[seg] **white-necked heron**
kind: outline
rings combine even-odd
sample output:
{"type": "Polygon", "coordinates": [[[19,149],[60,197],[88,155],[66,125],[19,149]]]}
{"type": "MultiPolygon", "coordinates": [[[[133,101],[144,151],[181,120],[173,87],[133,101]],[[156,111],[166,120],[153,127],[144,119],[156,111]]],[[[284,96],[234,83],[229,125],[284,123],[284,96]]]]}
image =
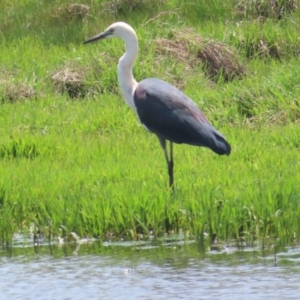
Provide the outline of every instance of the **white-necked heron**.
{"type": "Polygon", "coordinates": [[[195,103],[186,95],[174,86],[164,81],[154,78],[144,79],[138,83],[134,78],[132,71],[138,52],[138,41],[137,36],[133,28],[129,25],[123,22],[117,22],[108,27],[105,31],[84,42],[84,44],[111,37],[116,37],[121,39],[125,42],[126,48],[125,54],[120,59],[118,65],[118,78],[121,89],[126,102],[137,114],[144,127],[157,136],[163,149],[168,168],[169,180],[169,184],[172,190],[174,181],[173,172],[174,165],[173,158],[173,143],[186,144],[205,147],[209,148],[216,153],[220,155],[224,154],[229,155],[231,151],[231,147],[222,134],[215,129],[195,103]],[[166,140],[170,141],[170,154],[168,154],[166,146],[166,140]]]}

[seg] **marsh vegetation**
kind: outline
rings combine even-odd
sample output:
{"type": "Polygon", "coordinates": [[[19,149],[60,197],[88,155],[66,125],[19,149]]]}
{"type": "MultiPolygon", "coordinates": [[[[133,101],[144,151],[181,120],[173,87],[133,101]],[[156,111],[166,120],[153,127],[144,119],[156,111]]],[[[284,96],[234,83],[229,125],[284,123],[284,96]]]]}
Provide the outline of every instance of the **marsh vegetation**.
{"type": "Polygon", "coordinates": [[[14,232],[42,231],[50,240],[59,235],[67,239],[72,231],[81,236],[136,239],[176,232],[195,237],[207,245],[217,239],[223,241],[230,239],[251,244],[258,239],[265,245],[290,245],[298,243],[300,235],[300,132],[299,128],[300,112],[300,26],[299,1],[262,1],[256,0],[234,1],[185,1],[169,0],[161,1],[133,0],[103,1],[81,0],[80,4],[70,1],[5,1],[0,3],[0,98],[1,102],[0,119],[0,241],[9,244],[14,232]],[[125,48],[120,40],[109,40],[87,47],[81,43],[117,20],[128,21],[137,31],[140,44],[140,54],[134,70],[137,80],[149,77],[158,77],[170,82],[182,89],[198,104],[211,122],[225,134],[232,146],[232,155],[228,158],[219,157],[206,149],[187,146],[175,146],[176,193],[171,194],[166,183],[167,176],[163,155],[155,136],[145,131],[122,99],[117,82],[116,65],[125,48]]]}

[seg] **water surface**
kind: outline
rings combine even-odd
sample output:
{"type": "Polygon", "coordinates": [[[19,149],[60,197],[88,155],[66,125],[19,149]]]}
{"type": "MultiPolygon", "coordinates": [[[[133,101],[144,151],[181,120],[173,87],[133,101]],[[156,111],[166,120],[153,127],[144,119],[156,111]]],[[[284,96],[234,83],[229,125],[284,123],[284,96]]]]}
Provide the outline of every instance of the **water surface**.
{"type": "Polygon", "coordinates": [[[204,254],[199,252],[195,243],[186,244],[182,243],[171,243],[159,247],[148,243],[105,243],[94,242],[85,244],[57,245],[24,248],[20,247],[15,248],[9,253],[3,250],[0,254],[0,299],[299,299],[300,291],[300,253],[299,248],[290,248],[275,257],[274,253],[265,254],[260,251],[252,249],[237,250],[232,247],[225,248],[220,251],[214,251],[204,254]]]}

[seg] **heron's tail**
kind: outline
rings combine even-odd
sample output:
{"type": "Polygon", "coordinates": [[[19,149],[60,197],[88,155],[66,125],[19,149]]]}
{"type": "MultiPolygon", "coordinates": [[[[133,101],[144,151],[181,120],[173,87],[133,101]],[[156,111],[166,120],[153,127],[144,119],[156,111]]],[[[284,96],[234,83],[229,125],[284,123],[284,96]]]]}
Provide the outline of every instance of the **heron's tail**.
{"type": "Polygon", "coordinates": [[[214,137],[211,145],[210,146],[211,149],[216,153],[220,155],[225,155],[223,154],[229,155],[231,152],[231,147],[230,145],[222,134],[217,131],[214,132],[214,137]]]}

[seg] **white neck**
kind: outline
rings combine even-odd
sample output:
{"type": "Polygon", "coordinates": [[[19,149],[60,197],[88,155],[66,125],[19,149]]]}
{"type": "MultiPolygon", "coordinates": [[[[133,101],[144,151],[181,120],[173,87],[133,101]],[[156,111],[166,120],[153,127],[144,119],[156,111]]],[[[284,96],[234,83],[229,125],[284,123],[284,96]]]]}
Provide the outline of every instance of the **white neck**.
{"type": "Polygon", "coordinates": [[[124,97],[125,101],[132,109],[136,110],[134,103],[133,95],[137,85],[137,83],[133,76],[132,70],[138,53],[138,45],[137,36],[134,34],[130,35],[127,35],[125,40],[126,49],[125,53],[120,59],[118,65],[118,78],[121,90],[124,97]]]}

